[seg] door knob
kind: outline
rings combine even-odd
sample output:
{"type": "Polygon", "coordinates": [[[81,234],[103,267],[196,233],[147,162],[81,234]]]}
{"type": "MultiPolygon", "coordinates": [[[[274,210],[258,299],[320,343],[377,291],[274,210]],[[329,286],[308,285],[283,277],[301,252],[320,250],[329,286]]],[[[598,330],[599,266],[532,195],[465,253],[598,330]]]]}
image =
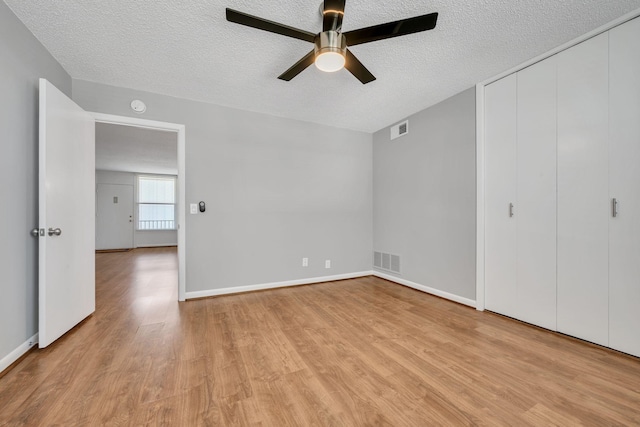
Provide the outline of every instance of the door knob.
{"type": "Polygon", "coordinates": [[[49,228],[48,231],[48,235],[51,236],[60,236],[62,232],[60,228],[52,229],[54,228],[49,228]]]}

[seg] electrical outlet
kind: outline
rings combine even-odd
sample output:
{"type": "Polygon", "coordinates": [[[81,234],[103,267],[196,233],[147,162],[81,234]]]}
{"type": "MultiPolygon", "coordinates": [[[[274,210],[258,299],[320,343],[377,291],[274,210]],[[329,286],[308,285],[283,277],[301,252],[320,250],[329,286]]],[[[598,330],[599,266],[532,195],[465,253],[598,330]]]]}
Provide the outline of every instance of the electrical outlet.
{"type": "Polygon", "coordinates": [[[325,260],[325,267],[326,269],[330,269],[331,267],[331,260],[325,260]]]}
{"type": "Polygon", "coordinates": [[[308,267],[309,263],[309,258],[306,258],[306,257],[302,259],[302,266],[304,267],[308,267]]]}

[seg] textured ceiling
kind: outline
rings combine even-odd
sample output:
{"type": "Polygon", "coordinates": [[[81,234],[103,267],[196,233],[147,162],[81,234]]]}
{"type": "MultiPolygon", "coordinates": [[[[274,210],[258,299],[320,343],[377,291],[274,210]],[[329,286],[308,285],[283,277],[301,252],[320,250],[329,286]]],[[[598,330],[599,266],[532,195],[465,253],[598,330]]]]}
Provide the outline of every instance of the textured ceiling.
{"type": "Polygon", "coordinates": [[[500,0],[443,0],[419,1],[347,0],[343,27],[345,31],[432,12],[440,12],[438,24],[435,30],[352,47],[352,51],[378,79],[364,86],[345,70],[329,74],[310,67],[290,82],[279,81],[276,77],[312,49],[310,43],[225,22],[225,6],[316,33],[321,29],[320,0],[276,0],[261,2],[246,0],[197,0],[185,1],[163,0],[4,0],[69,73],[74,78],[148,91],[345,128],[373,132],[468,88],[475,84],[592,30],[640,6],[640,0],[548,0],[526,1],[500,0]]]}
{"type": "Polygon", "coordinates": [[[177,133],[169,132],[119,125],[100,123],[96,123],[96,170],[107,170],[114,171],[177,175],[177,133]]]}

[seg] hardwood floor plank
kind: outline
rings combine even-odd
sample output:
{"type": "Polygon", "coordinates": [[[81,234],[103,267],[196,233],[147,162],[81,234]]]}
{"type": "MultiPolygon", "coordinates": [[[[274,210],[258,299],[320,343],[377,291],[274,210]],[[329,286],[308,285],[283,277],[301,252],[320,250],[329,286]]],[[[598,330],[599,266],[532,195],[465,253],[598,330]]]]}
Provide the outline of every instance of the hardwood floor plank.
{"type": "Polygon", "coordinates": [[[0,379],[0,425],[24,426],[55,425],[324,426],[386,425],[391,426],[457,425],[499,426],[640,425],[640,359],[487,312],[482,312],[373,277],[218,297],[177,303],[176,248],[155,248],[96,255],[96,313],[46,349],[33,351],[0,379]]]}

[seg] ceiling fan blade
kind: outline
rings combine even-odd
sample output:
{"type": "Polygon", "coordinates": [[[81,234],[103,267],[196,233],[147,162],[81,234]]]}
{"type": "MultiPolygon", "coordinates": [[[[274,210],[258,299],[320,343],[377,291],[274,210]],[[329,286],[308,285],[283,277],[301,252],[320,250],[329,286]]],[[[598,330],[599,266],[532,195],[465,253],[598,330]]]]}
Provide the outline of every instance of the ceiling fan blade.
{"type": "Polygon", "coordinates": [[[409,34],[430,30],[435,28],[438,16],[437,12],[415,17],[373,26],[343,33],[346,38],[347,46],[351,46],[409,34]]]}
{"type": "Polygon", "coordinates": [[[345,68],[355,76],[362,84],[366,84],[377,79],[375,77],[347,48],[346,55],[345,68]]]}
{"type": "Polygon", "coordinates": [[[313,49],[312,51],[307,54],[286,71],[277,78],[282,80],[289,81],[292,79],[312,64],[314,63],[315,57],[315,53],[313,49]]]}
{"type": "Polygon", "coordinates": [[[341,31],[345,5],[345,0],[325,0],[323,10],[323,31],[341,31]]]}
{"type": "Polygon", "coordinates": [[[274,33],[279,34],[313,43],[316,36],[316,34],[281,24],[234,10],[227,8],[226,11],[226,17],[228,21],[274,33]]]}

